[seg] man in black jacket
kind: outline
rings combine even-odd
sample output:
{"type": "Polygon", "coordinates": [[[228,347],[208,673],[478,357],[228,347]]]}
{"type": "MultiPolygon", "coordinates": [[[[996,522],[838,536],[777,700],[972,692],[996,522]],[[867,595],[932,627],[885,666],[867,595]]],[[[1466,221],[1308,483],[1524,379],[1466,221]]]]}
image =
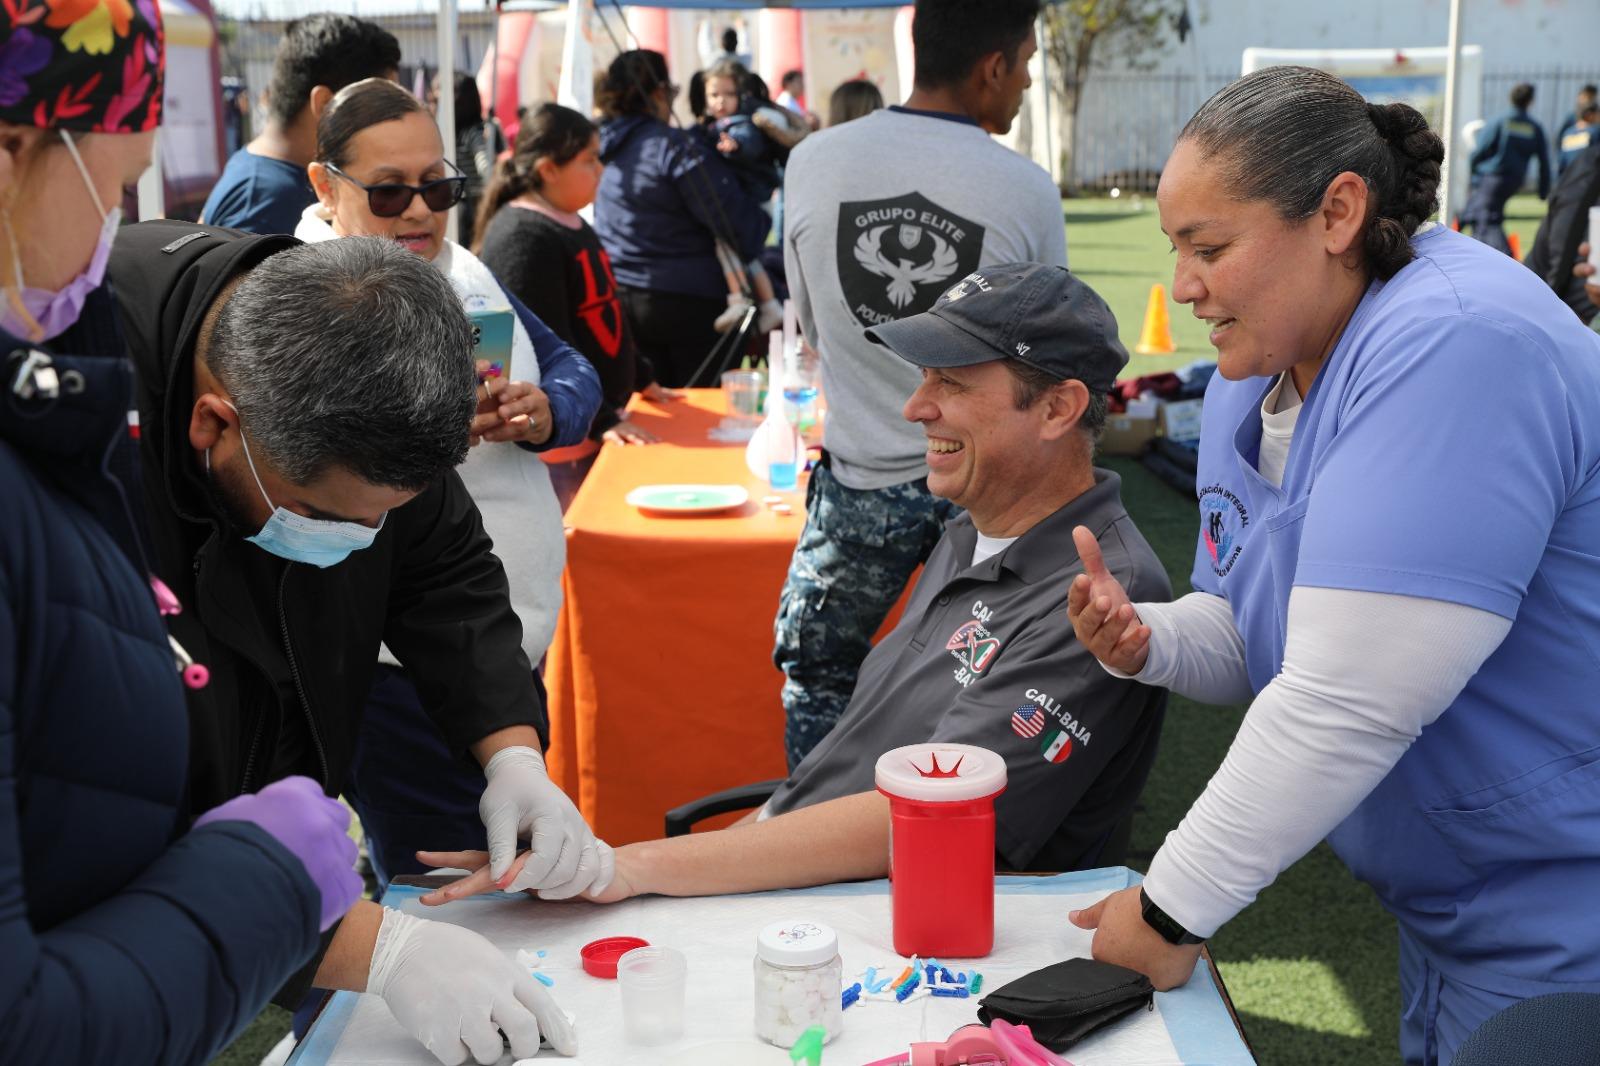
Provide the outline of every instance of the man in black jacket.
{"type": "MultiPolygon", "coordinates": [[[[609,879],[609,853],[542,769],[547,727],[503,574],[474,504],[453,469],[466,455],[469,437],[508,412],[503,383],[475,386],[471,327],[448,281],[432,265],[392,242],[358,237],[305,247],[290,237],[253,237],[186,223],[157,221],[124,228],[109,265],[138,374],[143,492],[159,575],[190,608],[171,625],[182,645],[211,672],[209,685],[189,692],[192,746],[191,803],[197,811],[292,773],[312,776],[333,796],[343,791],[380,641],[405,663],[431,716],[454,748],[484,764],[488,782],[480,807],[492,848],[514,849],[518,835],[532,835],[535,858],[512,885],[571,895],[609,879]]],[[[504,1030],[518,1057],[535,1054],[540,1027],[557,1047],[572,1043],[565,1019],[548,995],[481,936],[362,902],[338,926],[318,968],[279,994],[292,1005],[307,987],[364,989],[383,995],[395,1016],[445,1062],[497,1060],[504,1030]]]]}
{"type": "Polygon", "coordinates": [[[1585,257],[1579,249],[1588,239],[1588,215],[1591,208],[1600,205],[1600,141],[1587,149],[1563,171],[1549,198],[1546,215],[1539,226],[1524,264],[1540,276],[1586,324],[1596,318],[1597,308],[1585,283],[1595,275],[1593,269],[1584,265],[1585,257]]]}

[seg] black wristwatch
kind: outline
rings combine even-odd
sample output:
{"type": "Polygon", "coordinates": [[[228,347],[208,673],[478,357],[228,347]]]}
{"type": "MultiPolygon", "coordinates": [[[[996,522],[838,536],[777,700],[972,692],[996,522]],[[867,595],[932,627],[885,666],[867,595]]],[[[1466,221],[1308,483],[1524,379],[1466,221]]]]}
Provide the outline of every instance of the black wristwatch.
{"type": "Polygon", "coordinates": [[[1142,916],[1145,922],[1161,935],[1168,943],[1177,946],[1198,944],[1204,942],[1205,938],[1190,933],[1185,928],[1159,908],[1148,896],[1141,884],[1139,892],[1142,916]]]}

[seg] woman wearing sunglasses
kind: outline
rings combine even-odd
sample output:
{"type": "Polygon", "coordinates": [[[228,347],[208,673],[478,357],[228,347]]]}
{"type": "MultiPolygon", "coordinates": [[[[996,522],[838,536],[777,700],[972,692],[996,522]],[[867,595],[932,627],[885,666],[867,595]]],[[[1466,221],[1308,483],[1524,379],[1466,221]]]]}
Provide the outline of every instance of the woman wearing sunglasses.
{"type": "MultiPolygon", "coordinates": [[[[459,473],[477,504],[507,573],[513,605],[523,625],[523,647],[531,662],[540,663],[555,628],[565,547],[560,508],[545,465],[534,452],[582,442],[601,400],[599,380],[591,365],[505,290],[491,272],[467,249],[445,237],[448,212],[464,195],[466,180],[445,156],[440,133],[424,104],[391,81],[372,78],[341,89],[320,117],[315,160],[307,169],[319,202],[306,209],[294,234],[307,243],[354,235],[388,237],[429,260],[444,273],[481,330],[479,406],[472,428],[475,446],[459,473]]],[[[424,711],[409,680],[385,652],[369,699],[352,775],[354,804],[362,819],[379,880],[424,869],[413,858],[417,848],[442,849],[446,840],[484,840],[484,829],[477,807],[484,785],[482,773],[454,759],[424,711]]]]}

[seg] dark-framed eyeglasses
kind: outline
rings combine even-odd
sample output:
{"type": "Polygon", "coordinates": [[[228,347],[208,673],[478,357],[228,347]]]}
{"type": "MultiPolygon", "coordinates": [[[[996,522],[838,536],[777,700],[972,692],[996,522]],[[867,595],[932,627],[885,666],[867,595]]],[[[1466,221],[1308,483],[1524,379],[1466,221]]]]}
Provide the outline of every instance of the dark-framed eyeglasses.
{"type": "MultiPolygon", "coordinates": [[[[436,213],[446,211],[460,203],[464,196],[468,179],[459,173],[413,186],[401,183],[366,184],[350,176],[332,164],[324,164],[327,170],[339,178],[366,191],[369,209],[374,216],[382,218],[398,217],[408,209],[414,197],[421,196],[429,210],[436,213]]],[[[460,170],[447,159],[445,163],[454,170],[460,170]]]]}

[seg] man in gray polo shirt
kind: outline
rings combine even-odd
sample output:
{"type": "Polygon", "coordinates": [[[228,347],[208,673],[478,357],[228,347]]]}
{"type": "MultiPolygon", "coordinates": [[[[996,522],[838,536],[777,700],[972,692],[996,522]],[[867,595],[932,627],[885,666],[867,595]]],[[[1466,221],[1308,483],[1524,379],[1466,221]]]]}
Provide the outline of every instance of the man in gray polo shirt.
{"type": "MultiPolygon", "coordinates": [[[[884,750],[925,741],[976,744],[1005,758],[1009,785],[997,801],[997,864],[1010,869],[1070,870],[1102,865],[1113,828],[1132,810],[1154,757],[1166,693],[1106,673],[1074,636],[1065,611],[1070,581],[1082,570],[1072,532],[1084,526],[1097,542],[1106,565],[1134,598],[1170,599],[1167,574],[1121,505],[1117,475],[1092,467],[1093,443],[1105,418],[1105,394],[1127,359],[1111,312],[1094,292],[1058,265],[1022,264],[979,269],[944,291],[930,311],[872,329],[874,338],[920,370],[921,383],[902,411],[926,436],[929,490],[966,510],[947,525],[897,626],[866,656],[846,712],[835,729],[801,762],[760,813],[726,830],[629,845],[616,850],[616,877],[602,902],[640,894],[696,895],[743,892],[884,876],[888,862],[888,802],[874,790],[874,764],[884,750]]],[[[488,884],[485,872],[453,892],[452,899],[488,884]]],[[[482,864],[460,855],[436,857],[457,865],[482,864]]]]}

